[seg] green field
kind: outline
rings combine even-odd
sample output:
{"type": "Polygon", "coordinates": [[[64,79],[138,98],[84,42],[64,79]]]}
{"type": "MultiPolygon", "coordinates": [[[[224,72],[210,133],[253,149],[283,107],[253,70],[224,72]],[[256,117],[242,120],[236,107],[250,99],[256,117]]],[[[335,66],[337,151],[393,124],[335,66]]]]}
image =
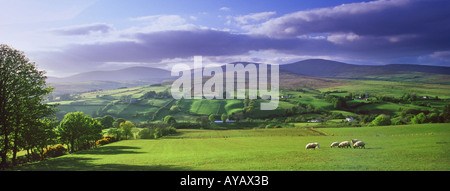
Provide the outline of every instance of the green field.
{"type": "Polygon", "coordinates": [[[406,93],[413,93],[424,96],[427,95],[438,96],[442,99],[449,99],[450,97],[449,90],[450,92],[450,86],[443,84],[428,84],[408,82],[382,81],[370,80],[340,80],[346,84],[344,85],[318,89],[321,91],[334,91],[336,90],[353,92],[358,93],[366,93],[380,95],[378,94],[389,96],[399,97],[406,93]]]}
{"type": "Polygon", "coordinates": [[[362,170],[377,171],[409,170],[446,171],[450,170],[450,124],[423,124],[416,125],[346,128],[320,128],[312,130],[303,128],[259,129],[237,130],[179,130],[176,135],[154,140],[127,140],[113,143],[90,150],[86,150],[41,162],[33,163],[17,167],[13,170],[217,170],[221,171],[236,170],[255,170],[270,171],[274,170],[289,171],[330,170],[345,170],[358,171],[362,170]],[[355,138],[366,142],[366,149],[329,148],[330,142],[347,140],[351,138],[355,138]],[[320,142],[320,149],[312,150],[304,150],[305,145],[311,142],[320,142]]]}
{"type": "Polygon", "coordinates": [[[158,86],[141,86],[129,88],[82,93],[73,95],[76,99],[69,101],[60,101],[56,99],[49,104],[60,104],[57,108],[61,110],[56,115],[60,120],[69,112],[80,111],[95,117],[110,115],[116,118],[124,118],[135,123],[155,122],[160,121],[167,115],[173,115],[178,122],[191,122],[202,116],[217,115],[239,116],[252,119],[272,119],[277,118],[284,122],[286,117],[292,117],[298,122],[304,122],[308,120],[326,118],[325,114],[338,113],[342,114],[341,118],[352,116],[357,119],[359,115],[376,114],[386,114],[394,118],[402,114],[404,109],[412,109],[424,111],[441,110],[448,104],[450,86],[443,84],[424,84],[408,82],[357,80],[333,80],[343,82],[331,87],[323,88],[296,88],[280,90],[280,101],[276,110],[264,111],[260,110],[259,105],[266,100],[257,99],[252,112],[245,113],[244,99],[215,99],[211,100],[203,99],[187,99],[177,102],[170,96],[158,97],[143,97],[144,94],[153,91],[160,93],[170,89],[170,85],[158,86]],[[369,101],[347,99],[344,108],[335,108],[331,102],[324,99],[327,93],[333,96],[345,97],[349,95],[370,94],[369,101]],[[397,99],[402,97],[406,93],[413,93],[419,98],[413,103],[404,103],[388,101],[376,102],[376,96],[390,96],[397,99]],[[288,114],[295,106],[297,113],[292,115],[288,114]],[[179,109],[169,111],[173,105],[179,109]],[[428,96],[433,99],[420,99],[424,96],[428,96]],[[440,99],[434,99],[437,95],[440,99]]]}

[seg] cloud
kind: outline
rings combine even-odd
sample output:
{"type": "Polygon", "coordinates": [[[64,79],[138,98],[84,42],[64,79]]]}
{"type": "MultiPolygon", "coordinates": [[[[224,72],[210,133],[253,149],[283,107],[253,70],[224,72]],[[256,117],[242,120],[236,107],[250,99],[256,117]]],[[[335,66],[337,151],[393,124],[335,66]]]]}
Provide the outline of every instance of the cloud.
{"type": "Polygon", "coordinates": [[[250,22],[265,20],[269,19],[272,16],[276,14],[276,12],[272,12],[274,11],[270,12],[266,12],[254,13],[241,16],[234,17],[234,20],[240,24],[247,24],[250,22]]]}
{"type": "MultiPolygon", "coordinates": [[[[203,27],[199,27],[189,23],[190,19],[177,15],[156,15],[132,18],[130,20],[137,23],[133,27],[119,31],[113,31],[117,36],[124,37],[101,42],[97,41],[88,43],[67,45],[56,52],[46,52],[42,62],[50,68],[57,68],[62,71],[86,71],[96,69],[110,63],[117,65],[121,63],[146,64],[156,67],[161,67],[165,64],[189,59],[196,55],[204,56],[216,62],[222,61],[231,61],[240,58],[252,61],[285,62],[289,60],[303,58],[322,58],[364,61],[364,63],[398,63],[402,61],[419,61],[436,62],[448,64],[448,52],[450,48],[450,20],[450,1],[443,1],[400,0],[396,1],[376,1],[348,4],[332,7],[300,11],[276,17],[276,12],[264,12],[226,18],[245,31],[241,32],[220,30],[203,27]]],[[[97,31],[85,29],[81,31],[97,31]]]]}
{"type": "Polygon", "coordinates": [[[269,11],[271,12],[263,12],[247,14],[248,15],[230,16],[230,15],[226,17],[227,21],[226,21],[225,25],[233,25],[241,28],[245,30],[247,30],[247,28],[252,28],[261,24],[261,22],[268,20],[271,17],[277,13],[273,11],[269,11]]]}
{"type": "Polygon", "coordinates": [[[361,57],[365,56],[385,58],[428,54],[445,49],[449,49],[450,37],[445,34],[450,34],[450,1],[403,0],[391,1],[378,0],[374,1],[357,3],[345,4],[339,6],[300,11],[288,14],[275,18],[270,19],[265,22],[258,25],[249,25],[244,28],[250,35],[266,36],[270,38],[281,39],[292,39],[299,38],[303,39],[311,37],[319,37],[327,40],[332,43],[332,47],[338,47],[348,51],[344,54],[352,55],[351,54],[361,57]]]}
{"type": "Polygon", "coordinates": [[[143,21],[151,23],[164,24],[177,24],[184,23],[187,21],[179,15],[151,15],[149,16],[145,16],[133,18],[130,18],[131,21],[143,21]]]}
{"type": "Polygon", "coordinates": [[[60,35],[66,35],[70,36],[75,35],[88,35],[94,33],[106,33],[110,32],[113,28],[112,26],[104,23],[95,23],[93,24],[81,25],[65,27],[63,28],[59,28],[51,30],[51,31],[60,35]]]}
{"type": "Polygon", "coordinates": [[[376,1],[359,3],[345,4],[339,6],[300,11],[284,15],[280,17],[272,19],[254,28],[250,32],[256,34],[260,34],[275,38],[294,38],[299,35],[311,33],[321,33],[325,32],[330,33],[345,33],[354,32],[358,34],[361,33],[371,33],[381,31],[380,29],[372,30],[375,27],[373,21],[378,20],[377,24],[392,22],[395,18],[389,21],[385,19],[388,17],[385,13],[387,12],[391,13],[392,9],[396,9],[403,7],[407,4],[408,0],[399,0],[397,1],[376,1]],[[373,22],[366,22],[372,20],[373,22]]]}
{"type": "Polygon", "coordinates": [[[444,25],[449,24],[449,16],[450,2],[446,1],[402,0],[396,1],[375,1],[358,3],[346,4],[334,7],[322,8],[296,12],[284,15],[277,18],[271,19],[264,23],[248,30],[253,34],[265,35],[274,38],[294,38],[298,36],[313,33],[325,33],[332,34],[337,33],[344,34],[348,34],[352,33],[361,36],[383,36],[387,37],[395,35],[413,34],[422,33],[433,32],[441,28],[449,29],[444,25]]]}
{"type": "Polygon", "coordinates": [[[431,54],[430,57],[432,57],[432,58],[441,60],[446,61],[450,61],[450,50],[446,50],[448,51],[438,51],[431,54]]]}
{"type": "Polygon", "coordinates": [[[46,52],[42,63],[46,64],[48,68],[57,68],[60,70],[72,71],[77,70],[92,70],[106,63],[158,63],[166,59],[185,58],[189,58],[196,55],[216,57],[217,56],[232,56],[245,55],[252,51],[271,50],[291,52],[300,51],[306,54],[314,54],[314,51],[317,47],[324,46],[320,49],[327,50],[326,46],[329,42],[324,41],[325,44],[315,43],[311,43],[307,40],[299,39],[294,40],[272,39],[265,37],[256,37],[243,34],[236,34],[225,31],[221,31],[209,29],[196,29],[194,30],[185,30],[163,31],[128,34],[134,40],[96,43],[88,44],[73,44],[61,49],[60,51],[46,52]]]}
{"type": "MultiPolygon", "coordinates": [[[[133,21],[140,22],[141,24],[140,26],[136,26],[131,28],[126,33],[148,32],[164,31],[177,30],[190,30],[196,28],[195,25],[188,23],[188,20],[179,15],[151,15],[149,16],[145,16],[141,17],[131,18],[128,20],[133,21]]],[[[189,20],[195,21],[197,18],[194,16],[189,16],[189,20]]]]}
{"type": "Polygon", "coordinates": [[[222,7],[218,10],[223,11],[229,11],[232,10],[228,7],[222,7]]]}

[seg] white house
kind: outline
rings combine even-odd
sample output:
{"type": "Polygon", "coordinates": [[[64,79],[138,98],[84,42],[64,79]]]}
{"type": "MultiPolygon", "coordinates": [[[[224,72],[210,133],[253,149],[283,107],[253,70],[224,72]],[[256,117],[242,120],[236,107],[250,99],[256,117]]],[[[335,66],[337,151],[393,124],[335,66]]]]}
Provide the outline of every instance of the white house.
{"type": "Polygon", "coordinates": [[[347,117],[345,120],[349,122],[355,122],[353,118],[351,117],[347,117]]]}

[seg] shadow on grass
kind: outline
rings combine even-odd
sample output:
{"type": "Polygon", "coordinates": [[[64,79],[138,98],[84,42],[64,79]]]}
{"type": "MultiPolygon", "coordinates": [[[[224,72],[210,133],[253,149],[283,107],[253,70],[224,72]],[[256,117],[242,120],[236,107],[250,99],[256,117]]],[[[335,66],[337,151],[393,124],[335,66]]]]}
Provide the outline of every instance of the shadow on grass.
{"type": "Polygon", "coordinates": [[[104,163],[102,164],[96,163],[97,158],[93,156],[100,155],[112,155],[107,157],[112,157],[110,158],[119,157],[123,154],[145,154],[145,152],[139,152],[140,147],[124,146],[105,146],[99,148],[87,150],[82,151],[60,157],[48,159],[48,160],[32,163],[22,165],[10,170],[27,171],[185,171],[192,170],[186,167],[171,165],[134,165],[124,164],[104,163]],[[93,157],[89,157],[91,154],[93,157]]]}
{"type": "Polygon", "coordinates": [[[62,157],[44,161],[33,164],[29,164],[12,169],[10,170],[29,171],[188,171],[192,169],[173,165],[138,165],[116,164],[96,164],[93,162],[97,159],[92,158],[78,157],[62,157]]]}
{"type": "Polygon", "coordinates": [[[78,154],[82,154],[101,155],[110,155],[129,154],[134,154],[145,153],[143,152],[135,151],[141,149],[140,147],[126,146],[103,146],[103,147],[86,150],[81,151],[74,153],[75,155],[78,154]]]}

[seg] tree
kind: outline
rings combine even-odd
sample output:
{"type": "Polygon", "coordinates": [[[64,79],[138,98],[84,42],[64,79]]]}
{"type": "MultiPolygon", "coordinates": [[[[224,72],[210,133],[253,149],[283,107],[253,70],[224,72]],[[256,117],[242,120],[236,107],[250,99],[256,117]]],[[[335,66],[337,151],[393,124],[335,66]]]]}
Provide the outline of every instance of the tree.
{"type": "Polygon", "coordinates": [[[216,119],[216,115],[214,114],[210,114],[208,118],[210,122],[214,122],[216,119]]]}
{"type": "Polygon", "coordinates": [[[381,114],[372,121],[372,124],[376,126],[386,126],[391,124],[391,121],[389,116],[382,114],[381,114]]]}
{"type": "Polygon", "coordinates": [[[309,104],[308,104],[306,108],[307,113],[313,113],[314,112],[314,108],[313,105],[309,104]]]}
{"type": "Polygon", "coordinates": [[[114,118],[110,115],[108,115],[104,116],[101,120],[101,125],[103,126],[102,128],[104,129],[108,129],[113,127],[114,118]]]}
{"type": "Polygon", "coordinates": [[[70,149],[70,152],[74,152],[82,148],[87,144],[92,143],[102,138],[102,134],[101,127],[100,123],[91,117],[86,115],[82,112],[72,112],[67,114],[66,114],[64,118],[60,123],[56,130],[60,140],[62,143],[67,144],[70,149]]]}
{"type": "Polygon", "coordinates": [[[449,123],[450,121],[450,104],[449,104],[445,106],[444,105],[443,111],[440,115],[441,119],[442,122],[449,123]]]}
{"type": "Polygon", "coordinates": [[[228,118],[228,115],[225,113],[224,112],[221,116],[221,120],[225,123],[225,122],[228,118]]]}
{"type": "Polygon", "coordinates": [[[170,113],[176,113],[181,111],[181,110],[178,105],[174,105],[172,106],[171,106],[170,110],[169,108],[170,113]]]}
{"type": "Polygon", "coordinates": [[[439,115],[436,113],[430,113],[427,117],[428,121],[432,123],[438,123],[439,121],[439,115]]]}
{"type": "Polygon", "coordinates": [[[115,122],[117,122],[118,126],[115,128],[120,128],[120,124],[125,122],[127,121],[123,118],[118,118],[118,120],[117,118],[115,122]]]}
{"type": "Polygon", "coordinates": [[[168,124],[173,126],[174,125],[176,124],[176,121],[174,117],[170,115],[168,115],[164,118],[164,122],[168,124]]]}
{"type": "Polygon", "coordinates": [[[427,118],[427,117],[423,112],[421,113],[420,113],[416,115],[412,118],[411,119],[411,123],[414,124],[421,124],[426,122],[427,118]]]}
{"type": "Polygon", "coordinates": [[[156,92],[154,91],[150,91],[146,93],[142,96],[142,98],[146,98],[146,99],[150,98],[154,98],[156,96],[156,92]]]}
{"type": "MultiPolygon", "coordinates": [[[[27,151],[27,156],[29,161],[30,159],[30,151],[35,150],[42,154],[43,153],[45,148],[46,148],[50,145],[56,144],[57,135],[56,134],[54,130],[54,129],[56,122],[55,120],[47,118],[43,118],[45,119],[40,119],[36,120],[34,124],[31,126],[34,128],[30,128],[29,131],[25,131],[21,134],[24,142],[22,149],[27,151]]],[[[15,163],[15,157],[13,157],[13,163],[15,163]]]]}
{"type": "Polygon", "coordinates": [[[208,128],[210,123],[209,122],[208,118],[206,116],[204,117],[200,117],[196,119],[196,122],[199,124],[200,128],[206,129],[208,128]]]}
{"type": "Polygon", "coordinates": [[[35,63],[30,62],[22,52],[5,45],[0,45],[0,158],[1,156],[0,168],[7,167],[6,158],[7,160],[7,154],[13,152],[13,156],[20,149],[26,146],[23,138],[23,134],[32,130],[36,126],[32,126],[37,120],[46,116],[56,113],[52,106],[43,103],[45,96],[51,93],[53,89],[46,86],[46,81],[45,72],[37,70],[35,63]]]}
{"type": "MultiPolygon", "coordinates": [[[[111,135],[113,136],[118,140],[119,140],[122,134],[121,130],[119,129],[121,128],[111,128],[107,131],[107,135],[111,135]]],[[[116,123],[118,122],[113,122],[116,123]]]]}
{"type": "Polygon", "coordinates": [[[128,121],[124,122],[120,124],[120,128],[122,132],[122,135],[124,135],[126,140],[128,139],[128,136],[132,135],[132,129],[136,127],[135,126],[132,122],[128,121]]]}

